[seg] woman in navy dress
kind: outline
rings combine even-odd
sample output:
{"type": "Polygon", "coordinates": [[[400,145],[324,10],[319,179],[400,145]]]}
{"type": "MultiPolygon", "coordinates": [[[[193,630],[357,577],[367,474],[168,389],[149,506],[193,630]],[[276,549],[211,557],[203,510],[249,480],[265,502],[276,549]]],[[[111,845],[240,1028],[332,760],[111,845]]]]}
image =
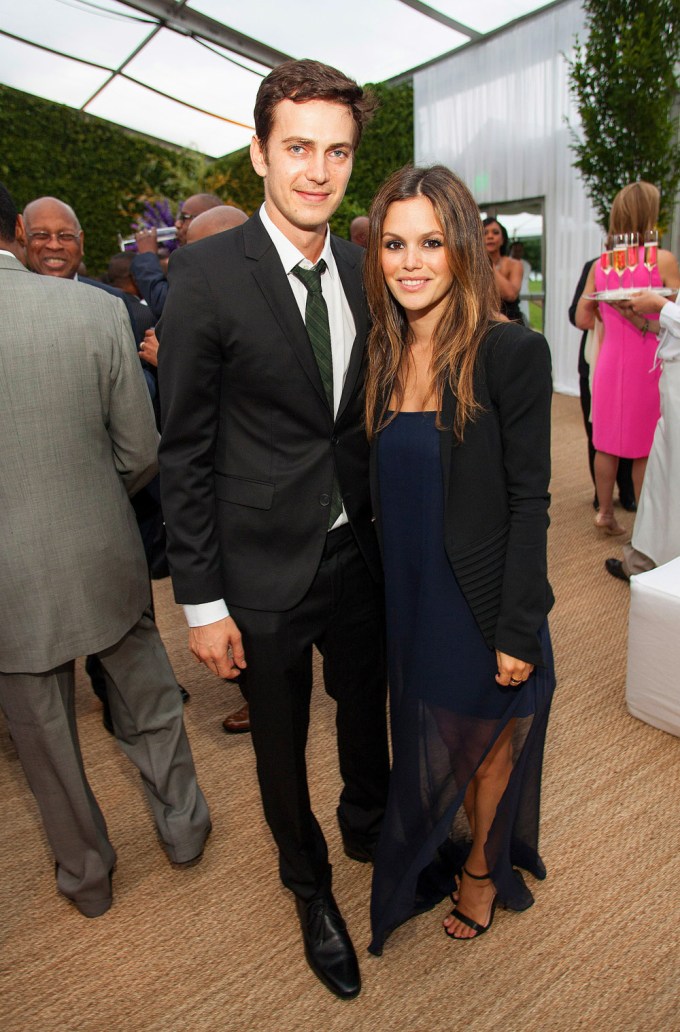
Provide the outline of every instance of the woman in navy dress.
{"type": "Polygon", "coordinates": [[[551,377],[549,348],[542,335],[497,319],[498,295],[486,252],[478,208],[463,182],[441,165],[428,169],[402,168],[385,183],[372,204],[366,264],[366,289],[373,322],[368,348],[367,421],[371,443],[372,492],[385,569],[393,763],[388,807],[376,855],[371,908],[373,953],[380,953],[387,936],[408,918],[432,907],[451,891],[454,908],[443,920],[448,938],[467,942],[489,930],[497,905],[524,911],[534,900],[519,867],[542,879],[546,871],[538,852],[540,782],[546,726],[555,680],[546,618],[553,600],[546,572],[546,532],[548,527],[551,377]]]}

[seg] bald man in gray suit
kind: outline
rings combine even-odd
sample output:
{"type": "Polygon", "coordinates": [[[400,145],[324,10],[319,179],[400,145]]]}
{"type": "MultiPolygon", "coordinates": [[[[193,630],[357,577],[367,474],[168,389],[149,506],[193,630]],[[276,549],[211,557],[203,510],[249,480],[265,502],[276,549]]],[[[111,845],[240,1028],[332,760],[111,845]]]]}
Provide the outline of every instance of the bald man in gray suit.
{"type": "Polygon", "coordinates": [[[56,863],[57,887],[87,918],[101,915],[112,905],[111,877],[116,857],[101,812],[84,773],[74,713],[74,657],[97,653],[110,679],[110,702],[116,738],[139,770],[162,844],[171,862],[185,864],[199,858],[211,826],[206,802],[199,788],[182,718],[182,704],[165,650],[149,613],[149,582],[141,539],[129,498],[156,474],[157,435],[152,410],[124,305],[106,293],[74,282],[31,275],[18,259],[24,228],[7,190],[0,184],[0,585],[0,702],[28,781],[38,803],[56,863]]]}

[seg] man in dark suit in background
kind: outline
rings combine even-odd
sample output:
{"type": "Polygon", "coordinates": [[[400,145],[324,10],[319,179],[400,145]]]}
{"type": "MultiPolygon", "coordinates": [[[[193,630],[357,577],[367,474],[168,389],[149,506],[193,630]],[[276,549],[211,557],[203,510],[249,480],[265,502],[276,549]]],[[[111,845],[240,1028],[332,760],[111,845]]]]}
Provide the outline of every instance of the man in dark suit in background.
{"type": "MultiPolygon", "coordinates": [[[[168,290],[168,283],[165,272],[158,256],[159,247],[155,228],[141,230],[136,234],[137,252],[132,258],[131,271],[142,296],[150,308],[156,321],[161,317],[168,290]]],[[[203,193],[192,195],[184,201],[175,221],[178,245],[182,248],[187,242],[188,231],[194,219],[204,213],[223,206],[223,202],[217,195],[203,193]]]]}
{"type": "MultiPolygon", "coordinates": [[[[346,854],[357,861],[371,861],[386,800],[388,772],[380,567],[368,492],[368,450],[363,425],[364,346],[368,320],[361,285],[361,249],[329,234],[328,220],[343,199],[356,147],[374,101],[342,73],[311,60],[279,65],[261,84],[256,102],[251,161],[264,182],[265,204],[246,224],[177,251],[170,264],[170,290],[160,325],[159,374],[163,403],[163,431],[160,455],[163,506],[168,530],[168,555],[177,601],[185,605],[193,653],[220,677],[238,676],[247,699],[265,816],[279,848],[281,879],[295,895],[309,964],[331,992],[348,999],[360,992],[360,976],[352,943],[333,897],[326,841],[310,806],[305,759],[312,679],[312,645],[323,654],[325,688],[337,703],[338,754],[343,785],[337,813],[346,854]]],[[[264,934],[276,934],[270,915],[262,915],[264,934]]]]}

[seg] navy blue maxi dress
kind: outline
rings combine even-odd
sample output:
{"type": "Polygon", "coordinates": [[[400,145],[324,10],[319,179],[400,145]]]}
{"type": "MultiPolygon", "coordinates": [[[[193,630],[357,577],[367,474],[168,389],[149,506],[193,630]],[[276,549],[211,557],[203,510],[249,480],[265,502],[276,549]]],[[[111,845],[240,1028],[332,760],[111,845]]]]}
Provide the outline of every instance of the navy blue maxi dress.
{"type": "Polygon", "coordinates": [[[435,906],[452,888],[472,841],[462,802],[470,780],[504,727],[513,719],[513,770],[486,844],[487,861],[501,902],[511,909],[524,910],[534,901],[517,866],[543,879],[546,872],[537,850],[541,769],[546,726],[555,681],[547,623],[540,633],[545,661],[518,690],[498,686],[496,655],[487,645],[452,570],[444,546],[444,502],[438,431],[435,412],[402,412],[378,436],[378,467],[385,578],[393,765],[387,810],[376,854],[371,904],[372,952],[379,954],[388,935],[409,917],[435,906]]]}

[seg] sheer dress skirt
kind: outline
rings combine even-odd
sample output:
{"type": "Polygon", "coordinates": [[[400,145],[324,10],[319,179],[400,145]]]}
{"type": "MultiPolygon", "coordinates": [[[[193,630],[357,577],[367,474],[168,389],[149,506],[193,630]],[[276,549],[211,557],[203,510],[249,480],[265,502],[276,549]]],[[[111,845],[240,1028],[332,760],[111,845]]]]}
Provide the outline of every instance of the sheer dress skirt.
{"type": "Polygon", "coordinates": [[[452,888],[471,845],[471,833],[462,803],[472,777],[505,727],[512,721],[512,774],[498,807],[486,846],[487,863],[501,902],[509,909],[525,910],[534,899],[517,867],[544,879],[546,871],[538,852],[540,785],[546,727],[554,686],[554,674],[547,622],[541,631],[545,665],[536,669],[519,691],[501,688],[496,682],[496,654],[487,646],[455,578],[444,549],[444,504],[436,413],[400,413],[380,435],[378,456],[386,589],[388,657],[393,764],[387,810],[376,854],[371,902],[372,952],[379,954],[388,935],[408,918],[435,906],[452,888]]]}

